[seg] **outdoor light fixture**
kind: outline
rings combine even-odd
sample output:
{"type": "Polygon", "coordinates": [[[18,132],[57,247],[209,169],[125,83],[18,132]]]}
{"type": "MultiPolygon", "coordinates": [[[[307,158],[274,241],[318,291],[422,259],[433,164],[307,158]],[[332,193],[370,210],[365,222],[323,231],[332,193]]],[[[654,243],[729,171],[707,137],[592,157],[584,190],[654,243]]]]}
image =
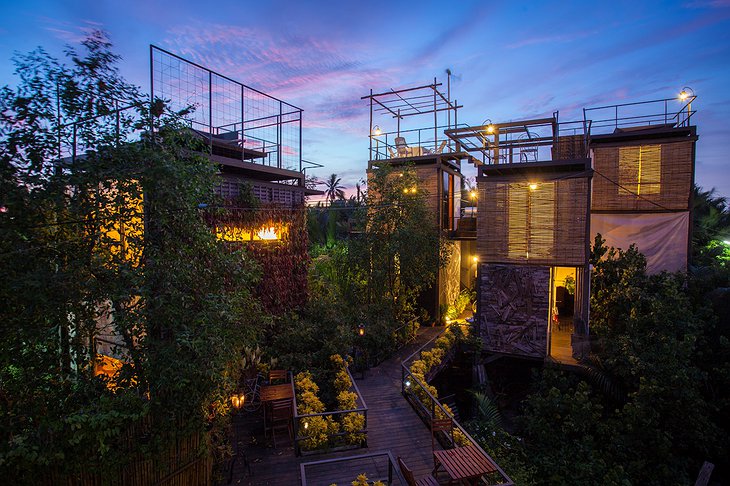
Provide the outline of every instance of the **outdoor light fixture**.
{"type": "Polygon", "coordinates": [[[403,191],[403,192],[407,194],[409,192],[408,188],[404,188],[403,191]]]}
{"type": "Polygon", "coordinates": [[[405,387],[408,388],[412,385],[411,384],[410,380],[406,380],[405,383],[405,387]]]}
{"type": "Polygon", "coordinates": [[[237,411],[241,409],[243,406],[245,402],[245,397],[244,393],[239,395],[233,395],[231,398],[233,408],[237,411]]]}
{"type": "Polygon", "coordinates": [[[475,263],[479,262],[478,261],[478,256],[474,255],[472,258],[472,261],[475,263]]]}
{"type": "Polygon", "coordinates": [[[495,128],[494,125],[490,124],[487,127],[487,132],[491,134],[494,133],[495,128]]]}
{"type": "Polygon", "coordinates": [[[530,183],[529,185],[529,189],[534,191],[535,190],[538,188],[538,184],[536,183],[530,183]]]}
{"type": "Polygon", "coordinates": [[[692,88],[688,87],[683,87],[678,96],[679,101],[684,101],[691,97],[692,97],[696,96],[692,88]]]}
{"type": "Polygon", "coordinates": [[[362,324],[361,323],[358,327],[357,332],[359,336],[364,336],[365,334],[365,326],[362,324]]]}
{"type": "Polygon", "coordinates": [[[476,199],[477,196],[476,191],[473,190],[469,192],[471,199],[476,199]]]}
{"type": "Polygon", "coordinates": [[[382,134],[382,132],[379,126],[377,124],[373,129],[373,134],[374,136],[378,136],[382,134]]]}

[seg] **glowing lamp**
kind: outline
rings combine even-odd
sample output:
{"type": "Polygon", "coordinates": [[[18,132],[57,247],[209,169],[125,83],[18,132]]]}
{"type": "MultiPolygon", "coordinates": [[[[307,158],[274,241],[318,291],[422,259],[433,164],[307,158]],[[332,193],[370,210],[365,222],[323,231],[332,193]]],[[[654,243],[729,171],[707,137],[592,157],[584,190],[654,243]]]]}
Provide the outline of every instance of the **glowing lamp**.
{"type": "Polygon", "coordinates": [[[379,126],[377,124],[373,129],[373,134],[374,136],[378,136],[382,134],[382,132],[379,126]]]}
{"type": "Polygon", "coordinates": [[[478,261],[478,256],[474,255],[472,258],[472,261],[475,263],[479,262],[478,261]]]}
{"type": "Polygon", "coordinates": [[[491,133],[490,134],[494,133],[495,129],[494,125],[493,124],[489,124],[487,127],[487,133],[491,133]]]}
{"type": "Polygon", "coordinates": [[[689,95],[686,91],[682,90],[679,94],[678,96],[681,101],[682,101],[686,100],[689,96],[689,95]]]}
{"type": "Polygon", "coordinates": [[[471,190],[469,194],[470,194],[471,199],[476,199],[477,195],[476,191],[471,190]]]}
{"type": "Polygon", "coordinates": [[[536,183],[530,183],[529,185],[529,189],[534,191],[535,190],[538,188],[538,184],[536,183]]]}
{"type": "Polygon", "coordinates": [[[244,393],[239,395],[233,395],[231,398],[232,405],[233,407],[236,411],[240,410],[243,406],[245,402],[245,397],[244,393]]]}
{"type": "Polygon", "coordinates": [[[409,191],[409,189],[408,188],[404,188],[403,191],[403,192],[407,194],[409,191]]]}
{"type": "Polygon", "coordinates": [[[360,324],[357,329],[357,334],[360,336],[364,336],[365,334],[365,326],[362,324],[360,324]]]}
{"type": "Polygon", "coordinates": [[[308,422],[304,422],[304,428],[305,430],[308,429],[308,424],[309,426],[308,422]]]}
{"type": "Polygon", "coordinates": [[[406,380],[405,383],[404,382],[406,388],[408,388],[412,385],[411,384],[410,380],[406,380]]]}

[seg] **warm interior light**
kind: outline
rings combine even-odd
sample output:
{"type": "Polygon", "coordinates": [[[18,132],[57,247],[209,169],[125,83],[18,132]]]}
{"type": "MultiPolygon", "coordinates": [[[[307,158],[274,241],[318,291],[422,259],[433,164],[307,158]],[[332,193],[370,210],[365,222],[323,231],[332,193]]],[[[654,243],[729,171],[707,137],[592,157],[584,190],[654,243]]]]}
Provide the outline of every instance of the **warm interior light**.
{"type": "Polygon", "coordinates": [[[403,192],[407,194],[409,191],[409,189],[408,188],[404,188],[403,191],[403,192]]]}
{"type": "Polygon", "coordinates": [[[272,225],[271,227],[263,228],[257,232],[257,236],[262,240],[275,240],[279,239],[275,229],[272,225]]]}
{"type": "Polygon", "coordinates": [[[529,189],[532,190],[536,190],[538,188],[538,184],[536,183],[530,183],[529,185],[529,189]]]}
{"type": "Polygon", "coordinates": [[[479,262],[478,261],[478,256],[474,255],[472,258],[472,261],[475,263],[479,262]]]}
{"type": "Polygon", "coordinates": [[[411,190],[411,192],[415,194],[417,191],[415,187],[414,186],[411,190]]]}

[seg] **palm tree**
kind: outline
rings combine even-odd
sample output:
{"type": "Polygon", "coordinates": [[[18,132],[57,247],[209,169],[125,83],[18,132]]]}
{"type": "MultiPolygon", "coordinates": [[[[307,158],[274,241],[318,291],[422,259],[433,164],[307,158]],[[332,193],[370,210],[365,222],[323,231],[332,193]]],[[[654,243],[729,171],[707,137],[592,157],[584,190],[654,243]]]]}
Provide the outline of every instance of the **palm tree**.
{"type": "Polygon", "coordinates": [[[331,205],[336,199],[344,199],[345,196],[344,191],[345,187],[340,184],[341,178],[337,177],[337,174],[331,174],[328,180],[325,181],[326,191],[325,189],[325,194],[331,205]]]}

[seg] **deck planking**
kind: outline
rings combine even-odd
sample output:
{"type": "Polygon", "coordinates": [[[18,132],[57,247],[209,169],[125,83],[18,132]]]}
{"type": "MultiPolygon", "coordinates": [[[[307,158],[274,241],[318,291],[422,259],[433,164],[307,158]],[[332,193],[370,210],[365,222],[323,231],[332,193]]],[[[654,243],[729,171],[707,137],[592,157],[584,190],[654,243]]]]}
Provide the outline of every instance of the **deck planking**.
{"type": "MultiPolygon", "coordinates": [[[[390,451],[395,459],[400,455],[417,478],[428,475],[433,468],[433,457],[430,431],[401,394],[401,362],[443,329],[429,327],[420,329],[416,340],[376,367],[367,371],[363,379],[357,379],[357,384],[368,408],[368,447],[341,452],[295,457],[292,441],[281,431],[277,436],[278,448],[274,448],[271,438],[264,438],[263,421],[260,412],[244,413],[235,419],[236,440],[243,445],[251,470],[250,475],[242,460],[237,460],[233,470],[233,480],[229,483],[225,477],[222,483],[245,486],[295,486],[300,484],[300,464],[338,457],[353,457],[371,452],[390,451]]],[[[382,465],[355,462],[353,471],[333,470],[329,478],[310,478],[310,484],[330,484],[327,479],[336,479],[340,485],[347,485],[361,472],[380,475],[383,471],[382,465]],[[348,482],[342,482],[344,478],[350,478],[348,482]]]]}

